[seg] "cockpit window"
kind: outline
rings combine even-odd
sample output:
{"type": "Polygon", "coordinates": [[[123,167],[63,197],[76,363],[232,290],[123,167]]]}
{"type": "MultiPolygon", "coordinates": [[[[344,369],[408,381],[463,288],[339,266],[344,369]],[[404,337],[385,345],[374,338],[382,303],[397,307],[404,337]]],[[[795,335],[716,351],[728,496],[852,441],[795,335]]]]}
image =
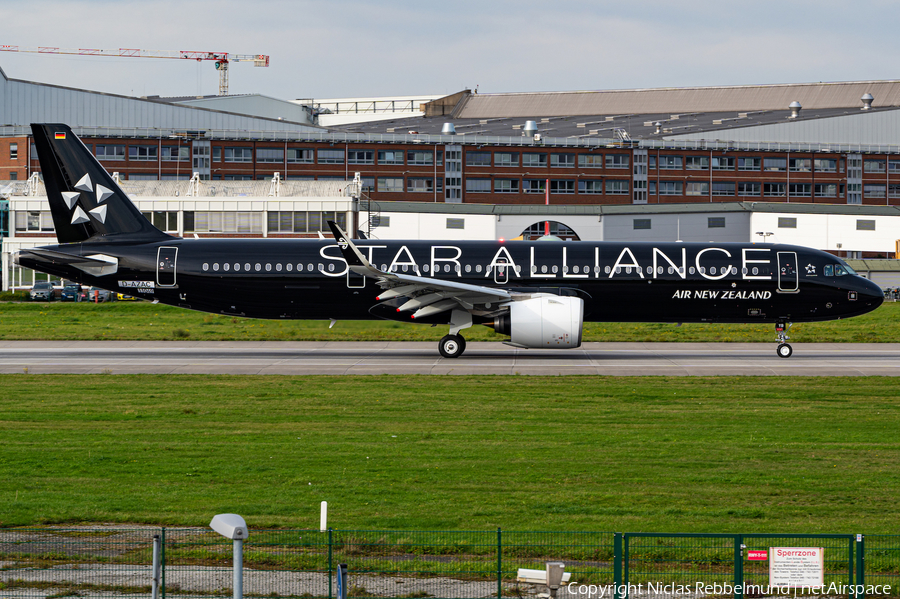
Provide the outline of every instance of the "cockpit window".
{"type": "Polygon", "coordinates": [[[823,275],[829,277],[835,276],[834,275],[834,265],[830,264],[824,266],[823,271],[823,275]]]}
{"type": "Polygon", "coordinates": [[[835,276],[843,276],[847,274],[849,274],[844,266],[845,265],[837,264],[835,266],[835,276]]]}
{"type": "Polygon", "coordinates": [[[837,276],[854,275],[856,274],[854,270],[845,264],[842,264],[829,264],[824,266],[823,271],[823,276],[837,276]]]}
{"type": "Polygon", "coordinates": [[[847,274],[853,275],[857,275],[856,271],[846,264],[842,265],[845,270],[847,274]]]}

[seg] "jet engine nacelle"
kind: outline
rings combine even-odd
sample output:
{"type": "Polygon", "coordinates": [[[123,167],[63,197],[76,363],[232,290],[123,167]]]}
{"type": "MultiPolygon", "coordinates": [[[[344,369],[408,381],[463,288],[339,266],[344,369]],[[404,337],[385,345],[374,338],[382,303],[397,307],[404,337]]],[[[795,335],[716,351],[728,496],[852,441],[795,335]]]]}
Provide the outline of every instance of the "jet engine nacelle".
{"type": "Polygon", "coordinates": [[[493,327],[496,332],[511,336],[510,343],[515,346],[531,348],[576,348],[581,345],[584,304],[582,298],[551,295],[541,295],[528,299],[511,303],[508,312],[495,319],[493,327]]]}

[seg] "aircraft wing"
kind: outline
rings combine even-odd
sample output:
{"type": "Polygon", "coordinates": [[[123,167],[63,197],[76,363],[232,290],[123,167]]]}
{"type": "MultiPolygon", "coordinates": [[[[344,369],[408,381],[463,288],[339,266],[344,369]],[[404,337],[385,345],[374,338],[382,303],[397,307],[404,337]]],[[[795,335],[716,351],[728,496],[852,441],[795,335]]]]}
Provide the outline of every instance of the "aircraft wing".
{"type": "Polygon", "coordinates": [[[412,318],[420,318],[455,309],[462,309],[470,312],[489,304],[495,304],[512,299],[511,293],[502,289],[438,279],[382,271],[370,263],[349,238],[332,220],[328,224],[349,267],[355,273],[372,278],[385,290],[376,299],[385,300],[400,297],[408,297],[408,301],[398,307],[399,312],[415,310],[412,318]]]}

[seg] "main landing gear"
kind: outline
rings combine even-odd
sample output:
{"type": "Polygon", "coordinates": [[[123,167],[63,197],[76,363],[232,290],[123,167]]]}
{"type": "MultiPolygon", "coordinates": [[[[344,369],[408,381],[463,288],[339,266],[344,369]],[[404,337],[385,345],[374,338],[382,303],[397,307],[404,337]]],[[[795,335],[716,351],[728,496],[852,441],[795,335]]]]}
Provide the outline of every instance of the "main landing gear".
{"type": "Polygon", "coordinates": [[[462,355],[466,348],[466,340],[460,335],[448,334],[441,339],[439,343],[439,353],[445,358],[456,358],[462,355]]]}
{"type": "Polygon", "coordinates": [[[790,328],[792,323],[788,322],[776,322],[776,329],[777,337],[779,344],[777,347],[777,355],[781,358],[787,358],[791,357],[793,351],[791,346],[786,341],[791,338],[787,337],[787,332],[790,328]]]}
{"type": "Polygon", "coordinates": [[[458,358],[463,354],[466,348],[466,340],[459,334],[461,330],[471,327],[473,323],[471,313],[465,310],[455,309],[451,314],[449,334],[445,336],[440,340],[438,348],[442,357],[447,358],[458,358]]]}

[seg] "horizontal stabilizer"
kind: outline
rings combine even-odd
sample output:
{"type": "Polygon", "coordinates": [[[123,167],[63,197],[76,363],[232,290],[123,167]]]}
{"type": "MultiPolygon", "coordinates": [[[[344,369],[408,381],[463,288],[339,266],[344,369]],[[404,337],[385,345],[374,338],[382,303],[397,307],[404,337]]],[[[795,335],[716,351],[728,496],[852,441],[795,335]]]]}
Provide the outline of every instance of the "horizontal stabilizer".
{"type": "Polygon", "coordinates": [[[101,254],[93,254],[89,256],[80,256],[55,250],[33,248],[20,250],[19,254],[24,257],[31,258],[37,261],[57,265],[69,265],[96,276],[114,274],[117,270],[118,262],[117,258],[101,254]]]}

